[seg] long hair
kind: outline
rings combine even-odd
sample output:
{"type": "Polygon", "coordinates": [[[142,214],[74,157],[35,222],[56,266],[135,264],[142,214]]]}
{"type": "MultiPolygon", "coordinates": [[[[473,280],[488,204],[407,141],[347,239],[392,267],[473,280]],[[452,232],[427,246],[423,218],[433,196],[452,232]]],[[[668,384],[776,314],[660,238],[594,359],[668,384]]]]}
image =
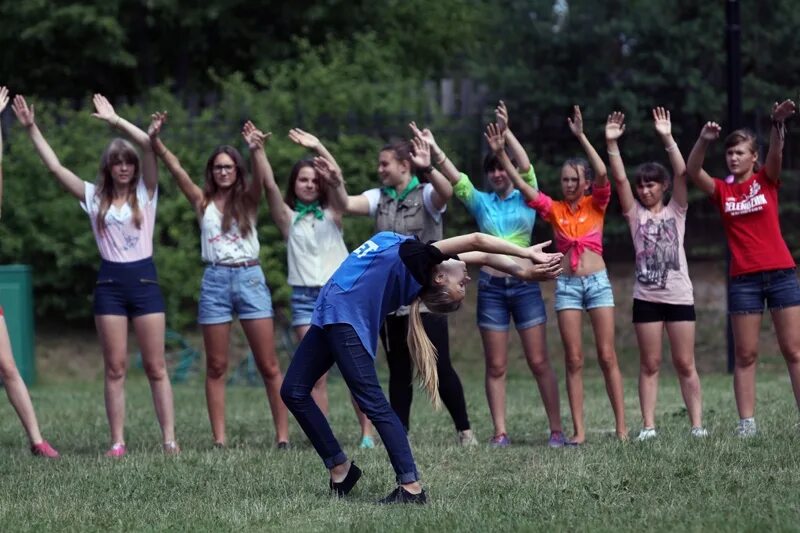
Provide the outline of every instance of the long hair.
{"type": "Polygon", "coordinates": [[[135,226],[140,230],[143,219],[142,213],[138,203],[137,191],[141,167],[139,155],[131,143],[121,138],[115,138],[108,144],[101,157],[98,180],[96,187],[96,195],[99,199],[99,207],[96,217],[96,225],[100,234],[106,230],[105,217],[112,204],[114,189],[111,169],[113,165],[123,162],[134,166],[133,177],[129,185],[127,196],[127,202],[131,209],[135,226]]]}
{"type": "Polygon", "coordinates": [[[752,130],[746,128],[743,128],[732,131],[725,139],[724,144],[726,150],[743,142],[747,142],[751,151],[757,155],[753,168],[753,172],[757,172],[761,167],[760,161],[758,156],[759,152],[759,146],[756,135],[752,130]]]}
{"type": "Polygon", "coordinates": [[[239,152],[233,146],[223,145],[216,148],[208,159],[205,170],[205,182],[203,188],[204,195],[203,208],[205,209],[219,190],[213,175],[213,167],[217,156],[223,153],[229,156],[234,162],[236,179],[231,188],[230,195],[225,205],[222,221],[222,233],[228,232],[231,228],[233,220],[237,224],[243,237],[247,237],[253,229],[253,224],[257,209],[257,204],[247,192],[247,170],[243,159],[239,152]]]}
{"type": "Polygon", "coordinates": [[[423,290],[417,298],[411,303],[409,311],[409,324],[407,338],[411,359],[416,369],[416,374],[421,386],[426,392],[435,409],[439,409],[442,405],[438,390],[439,382],[437,367],[438,352],[425,332],[420,313],[420,306],[423,300],[430,311],[440,313],[447,313],[457,310],[462,302],[453,300],[446,287],[441,286],[423,290]]]}
{"type": "MultiPolygon", "coordinates": [[[[291,171],[284,198],[284,202],[294,211],[297,199],[295,189],[296,184],[300,171],[304,168],[309,168],[314,169],[312,160],[300,160],[296,162],[291,171]]],[[[327,189],[327,185],[324,180],[318,178],[318,200],[320,205],[323,209],[328,206],[327,189]]]]}
{"type": "MultiPolygon", "coordinates": [[[[390,151],[398,161],[404,161],[408,162],[410,168],[410,172],[412,175],[416,175],[418,171],[411,158],[411,155],[413,151],[413,146],[409,141],[403,140],[397,140],[385,145],[381,148],[380,152],[390,151]]],[[[418,176],[419,180],[424,182],[423,176],[418,176]]]]}

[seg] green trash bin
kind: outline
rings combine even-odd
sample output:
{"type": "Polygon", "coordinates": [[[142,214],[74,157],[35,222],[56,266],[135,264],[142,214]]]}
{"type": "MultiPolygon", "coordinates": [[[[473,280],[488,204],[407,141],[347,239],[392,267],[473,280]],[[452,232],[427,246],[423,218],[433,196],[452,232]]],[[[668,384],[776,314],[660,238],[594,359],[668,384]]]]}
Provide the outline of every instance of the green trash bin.
{"type": "Polygon", "coordinates": [[[34,351],[34,324],[32,282],[31,269],[29,265],[1,265],[0,270],[0,305],[4,310],[4,318],[8,329],[15,361],[21,376],[27,385],[31,385],[35,382],[36,374],[34,351]]]}

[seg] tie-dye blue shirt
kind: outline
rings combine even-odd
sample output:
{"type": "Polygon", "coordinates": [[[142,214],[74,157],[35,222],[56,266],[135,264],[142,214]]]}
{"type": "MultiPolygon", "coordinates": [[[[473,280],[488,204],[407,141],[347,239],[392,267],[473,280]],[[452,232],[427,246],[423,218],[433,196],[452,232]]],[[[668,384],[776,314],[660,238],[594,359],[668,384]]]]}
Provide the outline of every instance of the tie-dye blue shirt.
{"type": "MultiPolygon", "coordinates": [[[[460,178],[454,187],[454,195],[460,199],[470,213],[475,219],[481,232],[495,236],[522,247],[527,247],[531,245],[531,236],[536,216],[535,210],[529,207],[520,191],[515,189],[506,198],[502,199],[494,192],[484,192],[477,190],[466,175],[462,173],[460,178]]],[[[538,188],[535,174],[532,165],[527,173],[522,175],[523,179],[533,187],[538,188]]]]}

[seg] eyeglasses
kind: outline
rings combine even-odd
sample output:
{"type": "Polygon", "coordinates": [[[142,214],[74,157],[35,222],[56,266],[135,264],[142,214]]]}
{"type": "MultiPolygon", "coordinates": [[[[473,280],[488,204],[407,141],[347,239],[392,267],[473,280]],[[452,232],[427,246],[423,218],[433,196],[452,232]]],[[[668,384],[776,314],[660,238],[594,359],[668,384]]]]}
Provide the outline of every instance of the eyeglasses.
{"type": "Polygon", "coordinates": [[[212,168],[213,172],[220,173],[227,172],[231,172],[235,169],[235,165],[214,165],[212,168]]]}

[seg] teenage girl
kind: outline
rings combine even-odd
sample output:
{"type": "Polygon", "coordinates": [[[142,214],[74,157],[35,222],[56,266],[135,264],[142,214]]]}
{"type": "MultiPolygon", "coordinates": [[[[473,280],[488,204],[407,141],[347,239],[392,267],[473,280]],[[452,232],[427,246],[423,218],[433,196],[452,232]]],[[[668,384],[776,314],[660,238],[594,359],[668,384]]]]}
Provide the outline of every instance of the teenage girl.
{"type": "Polygon", "coordinates": [[[599,363],[605,379],[607,393],[614,413],[617,437],[622,440],[627,439],[624,411],[623,387],[614,344],[614,303],[612,290],[602,255],[602,236],[604,215],[610,199],[611,192],[605,165],[583,132],[583,122],[579,107],[575,106],[572,118],[568,118],[569,129],[579,140],[589,160],[577,158],[568,160],[562,165],[560,181],[564,200],[556,201],[523,181],[504,151],[504,137],[497,126],[490,124],[487,130],[487,139],[514,183],[541,217],[553,226],[556,248],[564,255],[562,263],[564,273],[556,280],[555,307],[566,358],[567,388],[575,434],[566,444],[580,446],[586,439],[583,410],[583,381],[582,318],[584,310],[588,312],[594,332],[599,363]]]}
{"type": "Polygon", "coordinates": [[[659,367],[661,362],[663,330],[667,330],[672,358],[691,425],[690,435],[704,438],[708,432],[702,427],[702,400],[700,382],[695,365],[694,349],[695,331],[695,314],[692,285],[689,275],[684,246],[685,226],[688,203],[685,164],[678,146],[671,134],[670,112],[661,107],[653,109],[654,125],[668,155],[674,179],[670,201],[665,204],[664,197],[670,186],[670,178],[665,168],[657,162],[644,163],[635,170],[634,179],[637,203],[626,174],[618,142],[625,129],[624,114],[615,112],[608,116],[605,132],[610,166],[623,214],[629,225],[636,255],[632,316],[640,351],[639,396],[644,427],[636,438],[641,441],[656,437],[655,413],[659,367]]]}
{"type": "Polygon", "coordinates": [[[180,452],[175,440],[172,390],[164,359],[165,307],[153,260],[153,233],[158,195],[157,163],[146,133],[116,114],[112,105],[101,95],[95,94],[93,100],[96,111],[93,116],[122,131],[138,145],[144,155],[141,159],[135,148],[126,140],[117,137],[108,145],[101,158],[99,176],[96,184],[86,182],[63,166],[35,123],[33,106],[29,107],[21,94],[14,98],[13,109],[19,121],[26,129],[38,154],[48,169],[66,190],[79,200],[89,217],[101,258],[94,296],[95,323],[103,350],[104,364],[105,405],[110,427],[111,447],[105,454],[110,457],[123,457],[127,451],[124,438],[125,405],[124,386],[128,363],[128,321],[132,321],[151,388],[156,413],[162,432],[164,452],[171,454],[180,452]]]}
{"type": "Polygon", "coordinates": [[[313,385],[335,363],[340,370],[354,398],[376,427],[385,446],[396,475],[398,487],[379,503],[425,503],[426,499],[412,455],[405,429],[381,390],[374,364],[380,326],[386,316],[402,305],[410,305],[408,339],[411,356],[422,384],[436,406],[439,400],[436,350],[424,332],[420,315],[422,301],[433,312],[452,312],[461,305],[468,280],[466,263],[486,265],[525,279],[543,279],[554,276],[560,270],[559,255],[541,253],[542,245],[523,249],[506,241],[479,233],[448,239],[427,245],[412,237],[381,231],[351,253],[323,288],[316,304],[311,327],[298,348],[287,372],[280,394],[308,437],[330,473],[329,487],[336,495],[343,496],[350,492],[360,477],[362,471],[342,451],[327,421],[310,394],[313,385]],[[507,254],[530,259],[538,264],[521,265],[505,256],[496,254],[507,254]]]}
{"type": "MultiPolygon", "coordinates": [[[[449,181],[431,165],[429,151],[424,142],[415,138],[412,143],[398,142],[384,146],[378,157],[378,174],[383,187],[370,189],[359,195],[348,196],[343,186],[331,190],[333,200],[341,203],[346,214],[374,216],[376,231],[392,231],[400,234],[417,236],[422,242],[441,239],[443,233],[442,214],[453,191],[449,181]]],[[[438,354],[439,393],[454,422],[458,443],[464,447],[478,444],[470,426],[462,385],[459,377],[452,365],[450,357],[447,317],[437,313],[430,313],[422,306],[422,323],[438,354]]],[[[389,396],[392,407],[407,430],[410,424],[410,411],[413,393],[412,376],[413,367],[406,338],[409,325],[408,307],[401,307],[387,318],[381,332],[389,368],[389,396]]]]}
{"type": "Polygon", "coordinates": [[[206,393],[209,416],[215,447],[226,446],[225,415],[225,391],[229,354],[230,335],[233,318],[237,315],[265,385],[275,427],[277,447],[288,448],[288,414],[279,396],[282,376],[274,346],[272,302],[259,261],[259,244],[256,225],[257,210],[261,195],[264,170],[262,165],[265,136],[248,123],[242,133],[250,151],[255,177],[248,181],[244,159],[234,147],[226,145],[217,146],[206,162],[203,188],[196,185],[173,153],[168,150],[158,135],[167,118],[166,113],[154,113],[149,131],[150,141],[155,152],[167,167],[195,211],[201,229],[201,256],[206,266],[201,283],[198,318],[202,328],[206,357],[206,393]]]}
{"type": "MultiPolygon", "coordinates": [[[[33,455],[51,458],[58,458],[59,454],[47,441],[42,438],[31,400],[26,386],[20,375],[13,358],[12,349],[2,307],[0,305],[0,377],[9,400],[17,413],[30,442],[30,449],[33,455]]],[[[1,115],[9,100],[8,95],[8,89],[4,86],[0,86],[0,113],[1,115]]],[[[2,139],[2,130],[0,127],[0,209],[2,205],[2,190],[3,186],[2,163],[3,148],[2,139]]]]}
{"type": "Polygon", "coordinates": [[[773,106],[769,148],[764,165],[759,163],[759,147],[754,133],[746,129],[734,130],[725,140],[725,160],[733,181],[729,182],[711,177],[702,167],[708,145],[719,137],[721,127],[715,122],[706,122],[687,161],[687,172],[697,187],[709,195],[720,212],[731,256],[728,296],[728,311],[731,317],[735,348],[734,390],[739,417],[736,435],[749,438],[757,433],[755,418],[756,384],[755,377],[760,325],[765,305],[770,310],[780,348],[787,365],[796,401],[800,409],[800,286],[797,279],[795,263],[782,235],[779,222],[778,194],[786,128],[784,122],[796,112],[794,101],[787,100],[773,106]]]}
{"type": "MultiPolygon", "coordinates": [[[[327,182],[321,181],[312,160],[299,160],[291,170],[285,196],[281,194],[265,152],[261,150],[257,156],[264,159],[259,163],[266,171],[264,184],[272,218],[287,242],[288,283],[292,288],[292,325],[299,341],[304,337],[310,326],[315,302],[322,287],[348,254],[342,235],[342,209],[328,200],[327,182]]],[[[332,156],[317,137],[296,127],[289,132],[289,138],[299,145],[312,150],[338,168],[332,156]]],[[[373,448],[375,444],[372,435],[370,422],[354,403],[361,428],[360,448],[373,448]]],[[[312,394],[323,413],[327,416],[328,410],[327,379],[324,375],[315,385],[312,394]]],[[[340,173],[325,173],[331,180],[340,173]]],[[[245,128],[255,127],[249,122],[245,128]]]]}
{"type": "MultiPolygon", "coordinates": [[[[477,319],[483,345],[486,365],[485,388],[494,427],[494,434],[490,441],[490,446],[501,448],[509,446],[511,441],[507,433],[505,408],[509,329],[512,315],[529,366],[536,380],[549,422],[550,432],[549,447],[561,447],[564,443],[560,414],[557,378],[548,357],[545,333],[546,312],[538,282],[521,280],[486,266],[481,269],[478,286],[477,319]]],[[[476,221],[481,232],[495,236],[522,247],[530,246],[536,212],[528,207],[522,194],[516,189],[496,156],[491,151],[483,161],[491,192],[477,191],[468,176],[460,172],[436,143],[433,134],[427,129],[421,131],[411,124],[416,136],[424,140],[430,145],[433,161],[453,185],[455,196],[459,198],[476,221]]],[[[496,110],[498,123],[512,157],[523,179],[533,187],[537,187],[534,170],[526,153],[508,126],[508,110],[501,100],[496,110]]]]}

